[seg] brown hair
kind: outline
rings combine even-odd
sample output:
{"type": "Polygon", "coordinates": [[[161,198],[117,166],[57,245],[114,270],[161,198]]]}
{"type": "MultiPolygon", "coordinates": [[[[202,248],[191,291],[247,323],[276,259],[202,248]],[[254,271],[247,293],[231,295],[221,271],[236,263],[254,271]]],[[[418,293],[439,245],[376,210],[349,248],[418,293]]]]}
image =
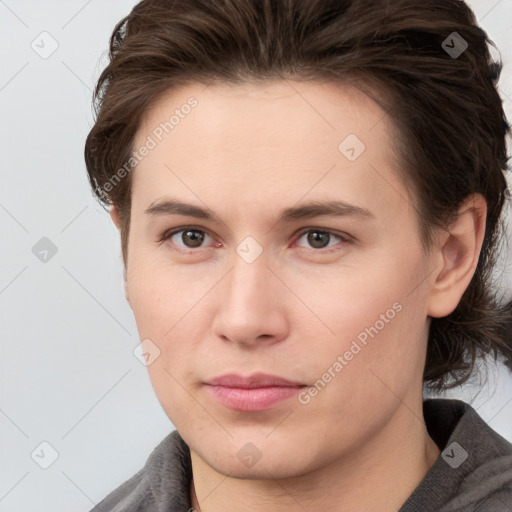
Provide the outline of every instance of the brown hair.
{"type": "Polygon", "coordinates": [[[433,226],[447,226],[470,193],[482,193],[488,205],[485,237],[475,274],[453,314],[431,320],[424,378],[426,386],[434,391],[456,386],[469,378],[478,357],[500,354],[512,370],[512,302],[504,302],[493,289],[492,272],[499,254],[498,247],[505,230],[500,216],[505,200],[506,182],[503,171],[508,170],[505,139],[510,129],[496,87],[503,63],[492,60],[488,45],[495,45],[477,24],[472,10],[461,0],[143,0],[117,24],[110,39],[110,61],[99,78],[94,94],[96,120],[85,143],[85,159],[90,182],[98,199],[105,205],[115,204],[122,218],[121,239],[123,258],[126,266],[131,198],[131,173],[125,171],[133,151],[134,138],[146,110],[168,90],[189,83],[208,83],[216,80],[235,83],[274,79],[349,81],[360,88],[353,77],[362,77],[390,101],[371,96],[389,112],[398,132],[396,143],[401,165],[398,171],[411,191],[425,248],[431,248],[433,226]]]}

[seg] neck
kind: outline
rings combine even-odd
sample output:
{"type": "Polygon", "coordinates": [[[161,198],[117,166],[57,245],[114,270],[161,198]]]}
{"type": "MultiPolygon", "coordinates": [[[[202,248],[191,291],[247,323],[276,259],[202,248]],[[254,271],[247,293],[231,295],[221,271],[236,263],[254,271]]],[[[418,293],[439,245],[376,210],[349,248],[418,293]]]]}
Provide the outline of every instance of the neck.
{"type": "Polygon", "coordinates": [[[253,512],[271,511],[276,512],[291,512],[301,508],[305,510],[321,510],[343,512],[354,512],[376,510],[383,512],[396,512],[403,504],[425,476],[441,452],[427,432],[421,408],[413,414],[405,405],[401,404],[390,422],[362,446],[333,463],[310,472],[281,480],[271,478],[263,480],[240,479],[223,475],[210,466],[191,450],[193,481],[191,487],[191,503],[196,512],[229,512],[249,509],[253,512]]]}

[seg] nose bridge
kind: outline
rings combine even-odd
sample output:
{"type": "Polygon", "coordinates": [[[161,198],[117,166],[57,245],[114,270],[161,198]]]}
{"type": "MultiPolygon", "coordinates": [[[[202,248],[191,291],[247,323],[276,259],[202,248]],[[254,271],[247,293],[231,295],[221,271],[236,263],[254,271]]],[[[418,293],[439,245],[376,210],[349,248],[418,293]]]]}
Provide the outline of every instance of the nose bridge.
{"type": "Polygon", "coordinates": [[[232,269],[228,276],[228,284],[226,292],[227,296],[224,297],[225,302],[233,311],[251,312],[248,308],[250,305],[253,312],[269,303],[269,294],[271,286],[272,274],[267,266],[267,258],[262,254],[252,261],[244,259],[244,256],[237,255],[233,258],[232,269]]]}
{"type": "Polygon", "coordinates": [[[216,335],[221,338],[240,343],[249,344],[259,341],[263,338],[275,341],[283,336],[286,322],[281,309],[282,301],[278,299],[279,292],[276,287],[276,278],[267,266],[267,259],[263,253],[252,261],[246,259],[235,253],[231,268],[222,287],[214,324],[214,330],[216,335]]]}

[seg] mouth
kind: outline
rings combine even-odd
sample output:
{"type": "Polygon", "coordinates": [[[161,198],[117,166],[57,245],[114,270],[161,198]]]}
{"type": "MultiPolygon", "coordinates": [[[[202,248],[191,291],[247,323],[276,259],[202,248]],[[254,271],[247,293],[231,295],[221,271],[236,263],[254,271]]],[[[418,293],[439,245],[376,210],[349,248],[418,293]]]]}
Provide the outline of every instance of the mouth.
{"type": "Polygon", "coordinates": [[[259,373],[246,377],[235,374],[229,374],[214,378],[206,382],[206,388],[212,397],[228,408],[239,411],[260,411],[267,410],[292,397],[297,395],[300,389],[307,387],[306,385],[273,375],[259,373]]]}

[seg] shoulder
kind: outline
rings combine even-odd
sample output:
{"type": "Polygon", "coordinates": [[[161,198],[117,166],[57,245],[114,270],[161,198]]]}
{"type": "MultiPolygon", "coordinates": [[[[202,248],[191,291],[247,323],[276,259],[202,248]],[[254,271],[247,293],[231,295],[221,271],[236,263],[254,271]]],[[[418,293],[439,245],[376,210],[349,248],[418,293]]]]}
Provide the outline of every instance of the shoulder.
{"type": "Polygon", "coordinates": [[[92,509],[90,512],[124,512],[129,510],[134,512],[146,510],[147,506],[147,502],[150,498],[150,491],[144,468],[143,468],[129,479],[113,491],[92,509]]]}
{"type": "Polygon", "coordinates": [[[438,446],[441,452],[434,464],[399,512],[512,512],[512,444],[491,428],[470,404],[457,399],[441,399],[437,398],[424,400],[424,416],[429,434],[438,446]]]}
{"type": "Polygon", "coordinates": [[[512,508],[512,444],[490,427],[471,405],[460,400],[448,399],[437,400],[426,407],[436,408],[438,412],[443,414],[443,421],[451,422],[452,429],[448,429],[449,435],[438,462],[443,465],[453,483],[451,496],[443,506],[440,512],[492,512],[510,512],[512,508]]]}
{"type": "Polygon", "coordinates": [[[171,512],[180,510],[186,510],[190,507],[189,498],[189,485],[191,477],[190,451],[177,431],[173,431],[153,450],[143,468],[113,491],[94,507],[90,512],[157,512],[163,510],[171,512]]]}
{"type": "Polygon", "coordinates": [[[442,507],[438,512],[512,512],[512,482],[510,475],[507,482],[498,483],[498,488],[494,488],[497,482],[490,482],[486,479],[485,481],[471,489],[466,486],[464,489],[460,489],[455,496],[442,507]]]}

